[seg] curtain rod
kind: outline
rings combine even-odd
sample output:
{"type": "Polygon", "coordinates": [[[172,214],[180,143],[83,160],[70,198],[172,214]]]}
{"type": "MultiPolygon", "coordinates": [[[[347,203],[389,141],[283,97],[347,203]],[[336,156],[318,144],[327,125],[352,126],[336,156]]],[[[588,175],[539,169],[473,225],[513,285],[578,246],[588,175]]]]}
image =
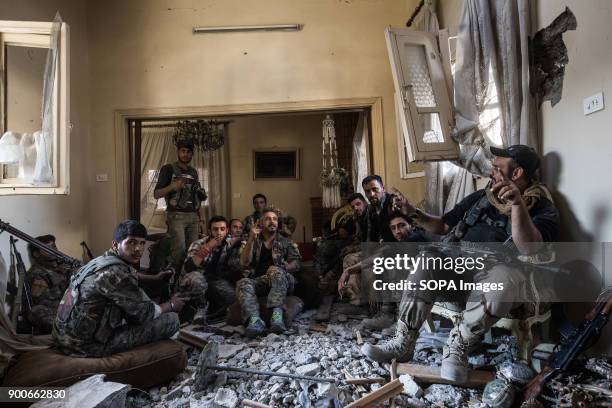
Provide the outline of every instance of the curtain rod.
{"type": "MultiPolygon", "coordinates": [[[[169,123],[162,123],[157,124],[155,123],[147,124],[143,124],[142,123],[141,128],[171,128],[176,126],[176,122],[173,122],[169,123]]],[[[228,124],[233,123],[233,120],[226,120],[224,121],[215,121],[219,124],[227,125],[228,124]]],[[[132,122],[132,126],[136,125],[134,124],[136,123],[132,122]]]]}
{"type": "Polygon", "coordinates": [[[426,0],[421,0],[420,2],[415,9],[409,19],[406,23],[407,28],[408,27],[411,27],[414,21],[418,15],[424,5],[425,1],[426,0]]]}
{"type": "Polygon", "coordinates": [[[225,26],[203,27],[193,27],[193,34],[214,33],[239,32],[271,31],[300,31],[304,25],[301,24],[278,24],[274,25],[256,25],[234,26],[225,26]]]}

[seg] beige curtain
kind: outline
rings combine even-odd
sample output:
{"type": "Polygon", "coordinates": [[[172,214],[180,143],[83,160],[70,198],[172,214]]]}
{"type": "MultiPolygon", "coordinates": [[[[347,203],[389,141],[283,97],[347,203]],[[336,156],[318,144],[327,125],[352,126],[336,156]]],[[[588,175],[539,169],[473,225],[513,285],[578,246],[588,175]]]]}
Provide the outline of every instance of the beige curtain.
{"type": "MultiPolygon", "coordinates": [[[[163,199],[155,200],[153,194],[159,170],[164,164],[176,162],[176,148],[173,141],[174,123],[164,126],[149,127],[143,124],[141,136],[141,222],[152,232],[160,232],[165,229],[165,214],[162,210],[165,204],[163,199]]],[[[229,215],[228,200],[227,196],[229,189],[228,180],[227,143],[218,150],[202,152],[196,149],[190,165],[198,170],[200,181],[207,191],[208,199],[201,210],[202,219],[206,221],[211,215],[229,215]]],[[[227,137],[227,126],[224,124],[224,131],[227,137]]]]}

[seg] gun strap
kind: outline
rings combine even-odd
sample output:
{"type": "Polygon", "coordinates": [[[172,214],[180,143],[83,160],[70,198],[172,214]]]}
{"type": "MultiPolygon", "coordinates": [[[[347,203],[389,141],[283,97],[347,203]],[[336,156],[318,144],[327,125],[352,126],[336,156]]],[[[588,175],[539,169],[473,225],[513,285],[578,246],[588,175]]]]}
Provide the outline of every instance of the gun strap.
{"type": "Polygon", "coordinates": [[[119,264],[123,264],[127,265],[122,259],[113,255],[104,255],[94,259],[79,269],[79,271],[72,277],[71,281],[70,286],[72,290],[76,290],[84,280],[85,278],[103,268],[107,267],[111,265],[119,264]]]}

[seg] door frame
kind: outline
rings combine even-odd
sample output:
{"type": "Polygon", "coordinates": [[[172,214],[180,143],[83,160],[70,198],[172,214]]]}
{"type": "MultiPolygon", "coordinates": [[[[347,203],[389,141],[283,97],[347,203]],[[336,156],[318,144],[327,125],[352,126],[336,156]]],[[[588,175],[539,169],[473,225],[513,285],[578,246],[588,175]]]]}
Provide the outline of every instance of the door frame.
{"type": "Polygon", "coordinates": [[[193,107],[149,108],[126,109],[116,110],[114,116],[115,161],[116,175],[115,179],[116,197],[115,207],[118,219],[127,219],[129,212],[129,180],[128,167],[129,163],[128,134],[128,121],[132,119],[167,119],[191,117],[210,117],[220,118],[224,116],[255,115],[279,113],[313,112],[343,109],[368,109],[370,113],[370,138],[372,171],[385,179],[384,142],[382,106],[382,97],[369,97],[365,98],[352,98],[308,101],[208,106],[193,107]]]}

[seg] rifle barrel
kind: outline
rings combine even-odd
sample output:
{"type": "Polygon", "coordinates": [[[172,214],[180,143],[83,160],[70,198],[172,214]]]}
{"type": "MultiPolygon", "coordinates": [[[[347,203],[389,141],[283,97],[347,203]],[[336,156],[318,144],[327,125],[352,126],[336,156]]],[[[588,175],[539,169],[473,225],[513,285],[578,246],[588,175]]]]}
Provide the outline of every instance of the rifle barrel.
{"type": "Polygon", "coordinates": [[[38,249],[49,254],[65,261],[73,266],[77,267],[82,265],[82,263],[76,259],[71,257],[56,249],[46,245],[22,231],[18,229],[13,227],[8,223],[4,222],[0,219],[0,233],[6,231],[10,234],[27,242],[38,249]]]}

